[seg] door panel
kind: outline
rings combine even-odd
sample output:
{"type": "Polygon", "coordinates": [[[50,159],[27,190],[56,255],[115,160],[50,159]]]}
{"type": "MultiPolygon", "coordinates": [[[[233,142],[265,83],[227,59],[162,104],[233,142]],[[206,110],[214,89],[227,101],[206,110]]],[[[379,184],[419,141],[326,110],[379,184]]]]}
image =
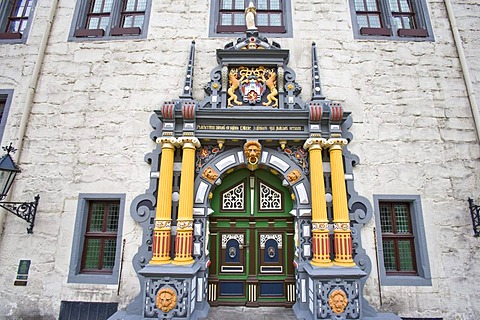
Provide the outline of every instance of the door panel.
{"type": "Polygon", "coordinates": [[[270,172],[259,170],[252,172],[245,169],[235,172],[224,178],[222,184],[215,190],[212,202],[213,213],[210,218],[210,233],[211,261],[209,280],[209,299],[211,305],[232,305],[263,306],[276,305],[293,306],[295,286],[292,263],[293,255],[293,219],[289,213],[292,205],[288,190],[281,185],[281,181],[270,172]]]}

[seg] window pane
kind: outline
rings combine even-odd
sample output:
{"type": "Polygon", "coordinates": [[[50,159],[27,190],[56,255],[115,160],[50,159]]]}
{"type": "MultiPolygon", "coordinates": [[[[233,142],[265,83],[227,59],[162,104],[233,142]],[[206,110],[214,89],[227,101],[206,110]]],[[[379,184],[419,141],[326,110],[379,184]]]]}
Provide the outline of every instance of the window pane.
{"type": "Polygon", "coordinates": [[[96,29],[98,28],[99,18],[93,17],[91,18],[90,19],[88,25],[88,29],[96,29]]]}
{"type": "Polygon", "coordinates": [[[365,11],[365,6],[363,0],[355,0],[355,10],[358,11],[365,11]]]}
{"type": "Polygon", "coordinates": [[[133,0],[127,0],[126,6],[125,7],[125,11],[134,11],[135,9],[135,2],[137,1],[133,0]]]}
{"type": "Polygon", "coordinates": [[[232,9],[232,1],[234,0],[223,0],[222,3],[222,9],[224,10],[228,10],[232,9]]]}
{"type": "Polygon", "coordinates": [[[102,11],[102,2],[104,1],[100,0],[95,0],[94,3],[92,10],[92,13],[101,13],[102,11]]]}
{"type": "Polygon", "coordinates": [[[409,1],[407,0],[400,0],[401,11],[404,12],[412,12],[411,8],[409,4],[409,1]]]}
{"type": "Polygon", "coordinates": [[[90,226],[88,231],[102,231],[104,212],[105,208],[104,203],[93,203],[92,206],[90,220],[90,226]]]}
{"type": "Polygon", "coordinates": [[[111,12],[113,4],[113,0],[105,0],[105,4],[104,7],[103,12],[111,12]]]}
{"type": "Polygon", "coordinates": [[[381,26],[380,17],[377,15],[369,15],[369,26],[373,28],[381,28],[381,26]]]}
{"type": "Polygon", "coordinates": [[[238,10],[243,10],[245,9],[244,0],[235,0],[235,8],[233,9],[238,10]]]}
{"type": "Polygon", "coordinates": [[[395,258],[394,241],[392,240],[384,240],[383,242],[384,262],[386,271],[396,271],[395,258]]]}
{"type": "Polygon", "coordinates": [[[134,16],[130,15],[126,16],[125,17],[123,25],[124,28],[131,27],[133,26],[134,16]]]}
{"type": "Polygon", "coordinates": [[[107,226],[107,230],[105,231],[112,231],[116,232],[118,229],[119,208],[119,204],[110,204],[108,209],[107,226]]]}
{"type": "Polygon", "coordinates": [[[367,0],[367,10],[370,11],[378,11],[377,2],[376,0],[367,0]]]}
{"type": "Polygon", "coordinates": [[[280,4],[280,0],[270,0],[270,10],[281,10],[280,4]]]}
{"type": "Polygon", "coordinates": [[[257,3],[257,7],[256,5],[257,10],[267,10],[268,8],[267,4],[267,0],[258,0],[257,3]]]}
{"type": "Polygon", "coordinates": [[[282,25],[281,14],[271,14],[270,17],[270,26],[280,26],[282,25]]]}
{"type": "Polygon", "coordinates": [[[116,240],[110,239],[112,240],[105,240],[104,248],[103,265],[103,269],[113,269],[115,261],[116,245],[116,240]]]}
{"type": "Polygon", "coordinates": [[[390,7],[391,11],[395,12],[399,12],[400,11],[399,8],[397,0],[389,0],[390,7]]]}
{"type": "Polygon", "coordinates": [[[137,5],[137,6],[136,10],[139,11],[144,11],[146,10],[147,0],[138,0],[137,5]]]}
{"type": "Polygon", "coordinates": [[[357,21],[360,28],[364,27],[368,27],[369,26],[368,23],[367,16],[363,15],[357,15],[357,21]]]}
{"type": "Polygon", "coordinates": [[[221,15],[221,25],[225,26],[232,25],[232,14],[226,13],[225,13],[221,15]]]}
{"type": "Polygon", "coordinates": [[[257,16],[257,25],[260,26],[268,26],[268,14],[263,14],[258,13],[257,16]]]}
{"type": "Polygon", "coordinates": [[[401,17],[393,17],[393,23],[396,29],[400,29],[402,28],[402,24],[401,17]]]}
{"type": "Polygon", "coordinates": [[[109,17],[102,17],[100,23],[99,29],[107,30],[106,29],[109,23],[109,17]]]}
{"type": "Polygon", "coordinates": [[[144,18],[144,16],[142,15],[138,15],[134,17],[134,25],[132,26],[136,27],[143,28],[144,18]]]}
{"type": "Polygon", "coordinates": [[[245,15],[243,14],[234,14],[234,25],[237,26],[241,26],[245,25],[245,15]]]}
{"type": "Polygon", "coordinates": [[[100,250],[100,245],[101,241],[98,239],[86,239],[86,243],[85,264],[85,269],[98,269],[99,258],[100,250]]]}
{"type": "Polygon", "coordinates": [[[412,257],[412,253],[411,242],[408,240],[399,240],[398,243],[399,250],[400,270],[398,271],[414,271],[412,257]]]}
{"type": "Polygon", "coordinates": [[[396,233],[399,234],[409,234],[409,226],[408,209],[407,204],[395,204],[394,206],[394,210],[396,218],[396,226],[397,228],[396,233]]]}
{"type": "Polygon", "coordinates": [[[414,22],[413,17],[403,17],[403,27],[406,29],[414,29],[414,22]]]}
{"type": "Polygon", "coordinates": [[[380,205],[380,215],[381,227],[382,233],[392,233],[393,231],[391,215],[390,205],[380,205]]]}

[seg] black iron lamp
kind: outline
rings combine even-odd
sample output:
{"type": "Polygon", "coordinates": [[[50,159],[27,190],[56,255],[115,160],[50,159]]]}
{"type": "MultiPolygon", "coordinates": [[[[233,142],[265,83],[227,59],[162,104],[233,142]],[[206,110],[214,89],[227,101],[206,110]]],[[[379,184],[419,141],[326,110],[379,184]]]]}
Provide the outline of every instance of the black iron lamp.
{"type": "MultiPolygon", "coordinates": [[[[4,200],[12,185],[17,174],[21,171],[15,163],[10,154],[16,153],[16,149],[13,147],[11,142],[10,145],[2,148],[6,153],[0,160],[0,200],[4,200]]],[[[31,234],[33,231],[34,224],[38,203],[40,196],[36,195],[33,202],[8,202],[0,201],[0,207],[1,207],[26,221],[30,224],[27,229],[27,233],[31,234]]]]}
{"type": "Polygon", "coordinates": [[[475,238],[480,236],[480,206],[475,204],[474,203],[473,199],[469,198],[468,199],[470,212],[472,220],[474,234],[475,238]]]}

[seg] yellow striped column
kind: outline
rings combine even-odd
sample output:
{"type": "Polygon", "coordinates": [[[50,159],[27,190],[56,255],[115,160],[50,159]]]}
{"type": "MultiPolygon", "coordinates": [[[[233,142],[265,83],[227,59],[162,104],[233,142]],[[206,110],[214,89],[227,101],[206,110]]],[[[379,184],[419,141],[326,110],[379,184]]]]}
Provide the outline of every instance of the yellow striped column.
{"type": "Polygon", "coordinates": [[[337,139],[329,139],[327,143],[329,145],[332,189],[334,224],[334,243],[335,255],[334,264],[339,266],[348,267],[352,267],[356,265],[353,260],[352,255],[352,241],[348,208],[345,178],[342,154],[342,146],[348,144],[346,139],[339,138],[337,139]]]}
{"type": "Polygon", "coordinates": [[[328,267],[333,265],[330,258],[330,246],[328,226],[328,219],[326,207],[325,189],[324,180],[322,158],[322,146],[326,143],[325,139],[317,138],[319,139],[308,139],[304,145],[304,149],[309,149],[310,167],[311,192],[312,210],[312,232],[313,236],[312,243],[312,247],[313,257],[310,263],[315,266],[328,267]]]}
{"type": "Polygon", "coordinates": [[[165,264],[170,263],[171,225],[172,199],[172,190],[173,176],[174,158],[175,146],[177,142],[175,138],[171,137],[161,137],[163,138],[158,138],[156,142],[162,146],[160,170],[157,194],[157,199],[155,223],[153,238],[153,255],[150,264],[165,264]]]}
{"type": "Polygon", "coordinates": [[[179,137],[179,142],[183,147],[182,163],[180,187],[180,196],[177,221],[177,232],[175,244],[175,257],[173,263],[174,264],[184,265],[193,263],[194,261],[192,257],[193,237],[193,209],[194,187],[195,156],[196,152],[196,148],[200,147],[200,143],[198,139],[194,137],[179,137]]]}

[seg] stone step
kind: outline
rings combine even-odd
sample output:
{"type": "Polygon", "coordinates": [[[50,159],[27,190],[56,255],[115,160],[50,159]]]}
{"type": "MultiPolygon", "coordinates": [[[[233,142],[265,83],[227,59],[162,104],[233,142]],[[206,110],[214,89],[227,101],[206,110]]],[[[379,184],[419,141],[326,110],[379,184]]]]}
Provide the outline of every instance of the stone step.
{"type": "Polygon", "coordinates": [[[291,320],[296,319],[293,311],[291,308],[275,307],[261,307],[257,308],[237,307],[211,307],[207,318],[203,318],[200,320],[291,320]]]}

